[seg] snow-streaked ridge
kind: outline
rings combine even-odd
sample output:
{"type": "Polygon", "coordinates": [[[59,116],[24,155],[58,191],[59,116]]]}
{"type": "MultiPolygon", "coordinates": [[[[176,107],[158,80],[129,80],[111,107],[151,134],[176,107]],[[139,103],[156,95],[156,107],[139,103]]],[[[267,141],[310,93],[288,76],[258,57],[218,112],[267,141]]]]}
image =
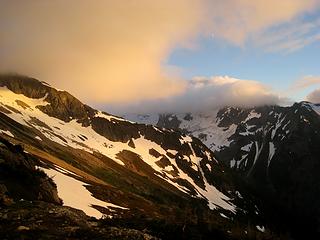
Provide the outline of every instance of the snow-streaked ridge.
{"type": "MultiPolygon", "coordinates": [[[[156,175],[161,177],[182,191],[189,193],[186,188],[176,183],[177,178],[181,178],[186,180],[194,187],[198,194],[196,197],[206,198],[211,209],[221,207],[231,211],[235,211],[235,206],[229,202],[230,199],[207,182],[203,174],[202,174],[205,184],[205,189],[200,188],[188,174],[179,169],[174,157],[168,157],[176,152],[174,149],[170,149],[164,150],[159,144],[147,139],[142,135],[136,139],[132,140],[135,147],[133,148],[129,146],[129,142],[117,142],[109,140],[92,129],[91,125],[85,127],[75,119],[68,122],[63,121],[54,117],[51,117],[41,111],[37,106],[45,106],[49,104],[46,100],[46,96],[38,99],[29,98],[21,94],[17,94],[4,87],[0,87],[0,106],[6,110],[4,114],[16,121],[25,126],[34,128],[40,131],[42,135],[35,137],[39,141],[44,141],[43,136],[55,142],[64,146],[83,150],[91,153],[98,152],[108,157],[121,165],[125,165],[117,155],[124,150],[133,152],[140,156],[143,161],[149,165],[156,171],[156,175]],[[151,148],[162,154],[167,156],[171,164],[171,167],[160,168],[156,163],[159,159],[148,153],[151,148]],[[174,165],[178,171],[178,176],[173,176],[170,171],[174,165]]],[[[200,164],[201,158],[196,155],[192,148],[192,138],[188,136],[183,136],[180,140],[180,144],[189,144],[192,150],[192,155],[189,157],[193,164],[194,170],[201,171],[200,164]]],[[[104,118],[108,121],[125,121],[124,119],[109,115],[102,112],[97,112],[95,117],[104,118]]],[[[64,179],[67,176],[59,172],[60,179],[64,179]]],[[[156,128],[154,129],[161,132],[162,130],[156,128]]],[[[230,144],[225,138],[226,144],[230,144]]]]}

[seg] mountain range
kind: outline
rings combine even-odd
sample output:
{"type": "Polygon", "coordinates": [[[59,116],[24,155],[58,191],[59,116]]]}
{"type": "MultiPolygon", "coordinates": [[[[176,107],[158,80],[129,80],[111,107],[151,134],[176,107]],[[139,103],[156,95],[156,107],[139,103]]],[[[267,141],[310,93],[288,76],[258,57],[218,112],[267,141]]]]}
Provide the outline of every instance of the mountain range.
{"type": "Polygon", "coordinates": [[[10,239],[17,239],[22,232],[26,240],[41,234],[49,239],[56,239],[68,237],[88,239],[97,233],[96,239],[200,239],[299,239],[319,233],[319,207],[317,203],[320,198],[318,148],[320,124],[320,107],[315,104],[304,102],[288,107],[270,106],[243,108],[228,107],[203,113],[127,115],[123,118],[92,108],[65,91],[57,89],[42,81],[19,75],[0,75],[0,127],[1,143],[0,182],[1,226],[0,233],[10,239]],[[48,227],[41,227],[30,220],[24,225],[14,217],[23,211],[31,214],[38,220],[47,223],[46,214],[52,213],[58,227],[63,228],[65,233],[59,233],[48,227]],[[83,218],[84,223],[77,223],[77,228],[71,228],[77,218],[83,218]],[[65,213],[66,221],[57,221],[60,212],[65,213]],[[64,226],[67,221],[71,226],[64,226]]]}
{"type": "Polygon", "coordinates": [[[157,126],[176,130],[186,134],[190,134],[202,140],[214,153],[217,160],[222,162],[240,176],[264,201],[271,203],[277,211],[265,211],[267,217],[274,220],[281,219],[277,225],[287,225],[287,219],[293,221],[289,224],[294,226],[295,231],[301,231],[300,237],[304,236],[306,231],[300,229],[313,229],[318,235],[319,229],[320,213],[318,203],[320,198],[319,175],[320,167],[319,163],[320,149],[318,145],[320,141],[320,105],[308,102],[300,102],[287,107],[275,106],[265,106],[249,108],[229,107],[198,113],[144,114],[136,114],[126,115],[127,118],[141,122],[153,124],[157,126]],[[286,216],[284,221],[279,215],[286,216]]]}

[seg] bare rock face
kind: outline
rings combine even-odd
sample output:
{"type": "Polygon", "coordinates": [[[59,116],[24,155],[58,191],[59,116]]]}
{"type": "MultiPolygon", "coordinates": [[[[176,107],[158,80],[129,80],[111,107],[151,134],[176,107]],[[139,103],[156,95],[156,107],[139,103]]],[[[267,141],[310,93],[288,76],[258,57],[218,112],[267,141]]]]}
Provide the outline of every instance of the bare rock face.
{"type": "Polygon", "coordinates": [[[112,141],[128,142],[129,140],[133,138],[137,138],[140,136],[135,125],[127,122],[117,121],[119,120],[108,121],[104,118],[96,117],[91,120],[92,127],[96,132],[103,136],[112,141]]]}

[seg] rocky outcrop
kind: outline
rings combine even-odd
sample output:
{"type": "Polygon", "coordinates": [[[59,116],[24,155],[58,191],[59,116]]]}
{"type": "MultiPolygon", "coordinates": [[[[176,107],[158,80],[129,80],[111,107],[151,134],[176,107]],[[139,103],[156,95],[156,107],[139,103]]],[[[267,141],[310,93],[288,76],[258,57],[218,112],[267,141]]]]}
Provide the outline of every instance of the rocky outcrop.
{"type": "Polygon", "coordinates": [[[115,142],[119,141],[120,142],[127,142],[131,139],[140,137],[140,135],[135,124],[132,124],[125,121],[121,121],[117,120],[109,121],[104,118],[98,117],[96,117],[92,119],[92,127],[96,132],[110,140],[115,142]]]}
{"type": "Polygon", "coordinates": [[[162,128],[173,129],[178,130],[181,122],[175,115],[167,114],[161,114],[159,115],[159,119],[157,125],[157,126],[162,128]]]}
{"type": "Polygon", "coordinates": [[[24,152],[21,146],[12,144],[0,137],[0,205],[9,205],[22,199],[33,200],[41,200],[52,203],[59,204],[63,203],[58,196],[56,185],[45,173],[37,169],[36,168],[36,159],[34,159],[29,155],[24,152]]]}
{"type": "Polygon", "coordinates": [[[29,240],[38,239],[92,239],[111,240],[115,239],[124,240],[134,239],[141,240],[155,240],[158,239],[144,232],[132,229],[108,226],[102,221],[98,221],[85,215],[82,211],[68,207],[60,206],[45,202],[39,201],[27,201],[20,201],[6,208],[0,210],[0,236],[4,239],[20,240],[21,239],[29,240]]]}

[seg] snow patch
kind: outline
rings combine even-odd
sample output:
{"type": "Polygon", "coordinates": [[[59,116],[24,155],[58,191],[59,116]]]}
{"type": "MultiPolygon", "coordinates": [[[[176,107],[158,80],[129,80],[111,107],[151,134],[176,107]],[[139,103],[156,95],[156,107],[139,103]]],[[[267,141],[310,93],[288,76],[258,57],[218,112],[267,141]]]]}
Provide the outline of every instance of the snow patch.
{"type": "Polygon", "coordinates": [[[268,164],[268,168],[269,166],[271,161],[275,153],[276,148],[275,147],[273,142],[269,142],[269,149],[268,164]]]}
{"type": "Polygon", "coordinates": [[[252,144],[253,143],[250,143],[246,145],[241,148],[241,150],[248,152],[250,151],[252,144]]]}
{"type": "Polygon", "coordinates": [[[258,231],[259,229],[259,231],[264,233],[265,232],[265,228],[266,227],[262,226],[257,225],[256,227],[258,231]]]}
{"type": "Polygon", "coordinates": [[[181,144],[189,143],[192,142],[192,137],[188,136],[182,136],[182,139],[179,139],[181,144]]]}
{"type": "Polygon", "coordinates": [[[243,198],[239,191],[237,191],[235,192],[238,197],[242,199],[243,199],[243,198]]]}
{"type": "Polygon", "coordinates": [[[103,217],[104,215],[93,207],[93,205],[104,207],[110,207],[124,209],[128,209],[123,207],[110,203],[102,201],[93,197],[85,186],[89,185],[81,181],[77,180],[58,171],[53,169],[49,169],[41,168],[45,173],[53,179],[57,186],[58,192],[59,197],[63,200],[65,206],[69,206],[84,211],[88,215],[99,219],[103,217]]]}
{"type": "Polygon", "coordinates": [[[236,160],[234,159],[233,158],[230,162],[230,168],[233,168],[236,164],[236,160]]]}
{"type": "Polygon", "coordinates": [[[174,168],[170,165],[168,166],[167,166],[163,169],[166,171],[174,171],[174,168]]]}
{"type": "Polygon", "coordinates": [[[253,163],[248,173],[248,177],[250,175],[256,163],[256,162],[260,155],[263,148],[263,144],[262,143],[260,149],[257,141],[255,141],[255,149],[256,151],[253,163]]]}
{"type": "Polygon", "coordinates": [[[8,130],[4,130],[0,129],[0,133],[6,134],[7,135],[13,138],[16,137],[8,130]]]}
{"type": "Polygon", "coordinates": [[[229,217],[222,213],[220,213],[220,217],[221,216],[224,218],[229,219],[229,217]]]}
{"type": "Polygon", "coordinates": [[[206,166],[209,170],[211,172],[212,171],[211,166],[211,165],[207,163],[206,166]]]}
{"type": "MultiPolygon", "coordinates": [[[[107,120],[112,122],[113,120],[124,121],[129,121],[122,118],[117,117],[112,115],[106,114],[100,111],[98,111],[95,115],[94,117],[98,117],[102,118],[107,119],[107,120]]],[[[131,123],[133,123],[132,121],[131,123]]]]}
{"type": "Polygon", "coordinates": [[[171,155],[175,155],[179,152],[175,150],[168,149],[167,152],[168,153],[173,154],[171,155]]]}
{"type": "Polygon", "coordinates": [[[42,139],[38,136],[37,136],[34,138],[40,141],[42,141],[42,139]]]}
{"type": "Polygon", "coordinates": [[[257,112],[253,110],[248,114],[247,118],[242,122],[246,122],[250,120],[251,119],[256,118],[260,118],[261,117],[261,113],[257,113],[257,112]]]}

